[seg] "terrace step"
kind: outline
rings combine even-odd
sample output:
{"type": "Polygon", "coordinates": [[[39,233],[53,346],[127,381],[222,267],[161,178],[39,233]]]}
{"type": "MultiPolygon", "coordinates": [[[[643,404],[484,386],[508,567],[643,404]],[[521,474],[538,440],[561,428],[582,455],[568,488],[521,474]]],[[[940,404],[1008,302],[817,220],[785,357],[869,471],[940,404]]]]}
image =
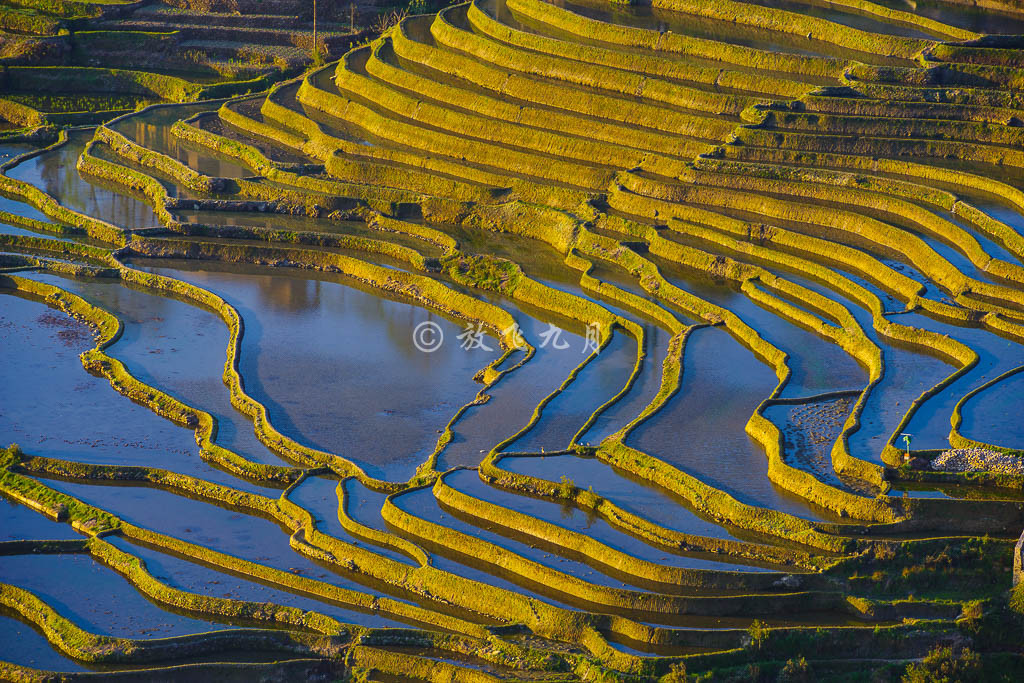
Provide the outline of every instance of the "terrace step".
{"type": "MultiPolygon", "coordinates": [[[[696,110],[684,112],[664,106],[639,102],[640,98],[627,95],[598,96],[572,83],[512,72],[497,66],[490,66],[459,53],[438,47],[428,35],[422,41],[411,37],[417,30],[410,20],[402,23],[388,42],[375,52],[375,58],[393,69],[384,69],[404,81],[435,81],[437,86],[428,90],[433,98],[452,97],[456,91],[471,93],[475,104],[465,104],[466,108],[493,107],[489,102],[501,101],[511,104],[525,112],[540,109],[576,119],[576,129],[587,129],[581,120],[595,120],[652,136],[677,135],[718,139],[722,138],[735,127],[731,118],[696,110]],[[649,119],[642,116],[641,111],[649,115],[649,119]],[[649,125],[656,121],[661,125],[649,125]]],[[[373,60],[367,68],[376,66],[373,60]]]]}
{"type": "MultiPolygon", "coordinates": [[[[123,30],[131,30],[153,32],[178,32],[182,40],[222,41],[248,44],[252,47],[276,45],[300,47],[309,50],[313,44],[313,32],[306,28],[291,30],[224,26],[202,27],[190,24],[183,24],[168,22],[155,22],[130,20],[117,23],[107,27],[123,30]]],[[[358,34],[318,31],[316,36],[322,45],[332,52],[340,51],[358,34]]]]}
{"type": "MultiPolygon", "coordinates": [[[[246,15],[270,14],[277,15],[299,15],[309,10],[309,4],[301,0],[209,0],[207,7],[209,12],[226,14],[235,13],[246,15]]],[[[162,7],[172,10],[171,6],[159,2],[154,4],[154,7],[162,7]]]]}
{"type": "Polygon", "coordinates": [[[226,60],[236,58],[240,55],[247,54],[253,55],[257,54],[264,55],[269,61],[278,56],[288,59],[308,59],[309,51],[303,48],[294,46],[254,46],[248,43],[242,42],[196,39],[184,41],[179,45],[182,50],[198,50],[204,52],[216,62],[218,57],[226,60]]]}
{"type": "Polygon", "coordinates": [[[182,25],[180,26],[193,25],[204,27],[216,26],[221,27],[250,28],[257,26],[262,28],[292,30],[310,22],[296,15],[262,14],[245,14],[208,12],[195,12],[166,7],[157,8],[145,7],[134,12],[131,17],[131,21],[182,25]]]}
{"type": "MultiPolygon", "coordinates": [[[[663,674],[672,663],[636,654],[686,655],[690,672],[756,659],[766,627],[824,659],[862,662],[919,658],[968,614],[963,602],[1006,591],[997,570],[1024,521],[1022,499],[896,498],[900,477],[890,456],[898,422],[934,391],[919,418],[945,443],[949,400],[997,365],[983,358],[965,381],[943,385],[971,343],[1014,366],[1023,340],[1024,272],[1000,286],[969,278],[990,273],[989,244],[968,238],[978,213],[958,213],[972,199],[959,186],[1013,200],[1015,214],[980,227],[993,235],[1012,233],[1020,247],[1024,195],[984,170],[985,179],[886,157],[938,151],[963,153],[949,165],[996,159],[978,139],[1017,141],[1018,130],[938,120],[948,96],[901,91],[927,71],[914,66],[887,71],[894,85],[877,102],[803,97],[817,80],[843,81],[820,70],[783,78],[788,67],[833,67],[839,61],[787,52],[802,36],[781,40],[779,50],[733,44],[747,29],[731,27],[702,40],[722,59],[681,49],[707,22],[646,31],[656,45],[630,45],[627,36],[648,9],[618,8],[604,25],[621,31],[621,42],[587,18],[563,27],[528,10],[572,15],[581,6],[605,16],[603,0],[477,0],[430,17],[410,18],[375,45],[346,55],[340,71],[324,67],[271,93],[234,102],[166,130],[176,115],[197,107],[150,109],[113,125],[129,139],[134,130],[146,163],[112,138],[80,152],[89,132],[64,160],[114,161],[157,194],[196,177],[155,153],[173,147],[161,133],[192,143],[178,158],[200,172],[199,158],[233,157],[243,168],[236,194],[167,208],[196,212],[178,236],[150,227],[148,214],[117,255],[236,261],[247,268],[155,268],[201,289],[167,290],[220,312],[229,329],[226,379],[250,410],[268,408],[244,392],[243,376],[271,382],[270,358],[288,369],[272,380],[277,399],[329,402],[339,395],[311,315],[335,286],[331,272],[398,295],[433,298],[434,275],[408,277],[408,265],[436,272],[442,264],[413,236],[433,233],[447,238],[454,259],[443,264],[466,297],[441,313],[470,313],[469,304],[509,309],[532,343],[549,315],[582,323],[615,317],[616,333],[591,366],[536,345],[537,356],[502,380],[525,353],[476,373],[487,385],[487,403],[447,406],[428,419],[446,435],[430,457],[435,472],[456,469],[418,490],[407,478],[415,461],[385,486],[355,488],[351,514],[378,532],[363,539],[404,552],[386,518],[410,538],[431,541],[431,559],[403,538],[413,563],[347,544],[346,480],[312,479],[345,456],[312,452],[292,439],[313,432],[298,422],[280,435],[282,447],[318,469],[282,497],[238,490],[226,499],[264,510],[292,529],[285,567],[252,575],[324,601],[337,594],[291,557],[293,549],[337,565],[336,582],[354,568],[374,580],[380,615],[499,639],[507,635],[537,636],[523,646],[541,654],[556,639],[564,671],[594,654],[604,668],[663,674]],[[492,444],[528,418],[537,425],[494,449],[538,456],[532,467],[493,469],[492,444]],[[679,151],[687,134],[748,144],[716,144],[711,155],[687,156],[679,151]],[[750,101],[788,100],[791,108],[754,127],[750,101]],[[239,333],[247,323],[266,366],[240,363],[239,333]],[[260,274],[255,286],[249,264],[323,269],[316,276],[260,274]],[[924,557],[941,584],[879,581],[875,574],[907,579],[924,557]],[[595,420],[571,438],[585,448],[577,455],[550,451],[588,414],[595,420]],[[892,92],[922,101],[907,117],[891,120],[892,92]],[[777,576],[747,570],[737,577],[736,565],[785,562],[777,576]],[[381,246],[392,241],[398,265],[381,274],[381,246]],[[900,135],[936,131],[968,142],[926,141],[900,135]],[[1000,541],[916,537],[998,533],[1000,541]],[[626,383],[621,402],[590,412],[626,383]],[[351,237],[371,237],[350,262],[351,237]],[[879,159],[836,153],[877,150],[879,159]],[[765,614],[768,626],[750,625],[752,614],[765,614]],[[311,371],[288,387],[293,369],[311,371]],[[837,175],[828,166],[846,166],[859,172],[837,175]]],[[[91,54],[128,60],[194,50],[189,56],[207,64],[219,60],[236,73],[282,56],[308,61],[305,45],[261,40],[255,25],[293,36],[309,7],[297,0],[239,0],[259,15],[231,16],[233,0],[211,0],[216,10],[175,19],[173,10],[149,8],[132,18],[142,24],[171,27],[168,39],[129,33],[97,37],[91,54]]],[[[950,95],[965,118],[986,115],[964,103],[1017,102],[994,86],[950,95]]],[[[162,504],[172,493],[149,488],[133,525],[168,510],[191,515],[192,503],[162,504]]],[[[36,173],[58,200],[79,207],[75,175],[36,173]]],[[[0,450],[1,489],[34,471],[20,455],[0,450]]],[[[240,535],[202,529],[204,547],[177,545],[192,560],[240,535]]],[[[116,514],[128,488],[81,496],[116,514]]],[[[397,430],[406,416],[367,405],[374,424],[397,430]]],[[[369,668],[381,643],[365,637],[350,661],[369,668]]],[[[346,446],[357,419],[328,435],[322,447],[346,446]]],[[[223,557],[210,566],[250,573],[257,565],[223,557]]],[[[225,334],[208,368],[220,387],[225,334]]],[[[450,679],[447,660],[414,660],[450,679]]],[[[2,234],[4,244],[28,249],[25,236],[2,234]]],[[[273,414],[252,421],[264,439],[273,414]]],[[[409,657],[389,654],[397,678],[409,657]]],[[[434,428],[426,431],[422,457],[435,442],[434,428]]],[[[268,626],[289,615],[269,610],[268,626]]]]}
{"type": "MultiPolygon", "coordinates": [[[[571,177],[567,175],[569,166],[578,162],[541,153],[535,150],[521,149],[512,144],[472,138],[424,124],[389,112],[385,113],[355,100],[348,100],[354,104],[345,110],[344,118],[354,125],[369,129],[378,135],[386,134],[409,146],[419,148],[420,153],[442,154],[453,158],[480,163],[492,163],[499,158],[518,175],[527,175],[544,178],[546,182],[557,182],[560,178],[571,177]]],[[[585,166],[581,164],[574,169],[574,180],[587,190],[606,187],[614,170],[607,167],[585,166]]],[[[340,103],[346,101],[344,95],[338,95],[336,101],[340,103]]]]}
{"type": "MultiPolygon", "coordinates": [[[[327,162],[331,172],[355,182],[349,175],[354,168],[362,167],[364,173],[374,168],[389,167],[429,184],[431,178],[468,186],[471,192],[507,187],[516,182],[501,169],[474,164],[463,160],[456,162],[434,157],[421,158],[420,150],[399,145],[390,140],[378,137],[349,123],[326,115],[313,108],[306,109],[295,97],[298,85],[291,85],[275,92],[273,98],[275,116],[263,116],[260,123],[274,131],[282,131],[285,135],[305,137],[315,130],[319,145],[332,139],[340,147],[331,154],[320,152],[321,157],[327,162]],[[337,163],[340,159],[346,162],[344,169],[337,163]]],[[[401,182],[389,177],[385,183],[401,182]]]]}
{"type": "MultiPolygon", "coordinates": [[[[630,155],[638,153],[622,131],[616,136],[597,135],[596,130],[601,124],[563,115],[561,121],[549,121],[542,126],[543,113],[523,107],[510,107],[519,114],[510,111],[505,114],[492,103],[475,101],[470,91],[450,91],[444,88],[429,90],[427,81],[408,78],[401,83],[403,71],[388,69],[385,63],[371,56],[365,64],[353,64],[356,75],[364,77],[353,81],[349,76],[345,80],[345,89],[351,88],[361,96],[379,101],[392,111],[414,117],[418,121],[449,130],[569,158],[578,158],[585,163],[595,162],[602,158],[602,150],[616,152],[605,157],[604,164],[615,165],[620,160],[630,166],[645,161],[641,153],[630,162],[630,155]],[[415,99],[415,114],[401,103],[413,105],[415,99]],[[476,126],[473,122],[490,121],[494,124],[476,126]],[[585,129],[589,132],[585,140],[578,134],[585,129]],[[415,85],[421,86],[422,90],[407,90],[415,85]]],[[[692,157],[697,150],[708,150],[707,141],[684,139],[673,145],[666,137],[659,154],[647,155],[666,163],[673,163],[666,155],[692,157]]],[[[347,75],[339,71],[339,78],[347,75]]]]}
{"type": "MultiPolygon", "coordinates": [[[[482,188],[507,188],[515,186],[531,185],[539,187],[545,181],[522,174],[513,173],[504,168],[463,158],[455,159],[440,155],[423,155],[423,150],[403,143],[393,138],[384,138],[351,122],[331,118],[330,125],[322,121],[323,116],[314,108],[302,113],[304,106],[295,101],[287,104],[296,121],[310,121],[331,135],[352,142],[343,151],[343,157],[347,160],[374,166],[388,166],[423,178],[434,177],[482,188]]],[[[272,128],[283,129],[282,123],[267,118],[264,123],[272,128]]],[[[339,168],[327,159],[329,170],[339,168]]]]}

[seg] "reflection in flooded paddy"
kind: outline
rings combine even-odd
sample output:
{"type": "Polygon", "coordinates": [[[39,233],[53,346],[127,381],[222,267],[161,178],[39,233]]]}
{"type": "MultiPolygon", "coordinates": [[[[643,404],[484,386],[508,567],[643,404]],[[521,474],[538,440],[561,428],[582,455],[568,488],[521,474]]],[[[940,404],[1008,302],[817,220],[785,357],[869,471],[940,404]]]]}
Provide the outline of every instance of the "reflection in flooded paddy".
{"type": "Polygon", "coordinates": [[[71,19],[28,0],[25,10],[2,13],[19,40],[8,46],[0,159],[0,209],[0,680],[40,680],[87,672],[159,680],[897,680],[1019,680],[1022,588],[1013,586],[1012,546],[1023,527],[1020,400],[1024,337],[1021,44],[1014,36],[1014,8],[806,0],[658,0],[626,6],[595,0],[478,0],[458,6],[358,7],[345,18],[295,5],[181,8],[149,3],[74,19],[72,35],[41,35],[71,19]],[[124,106],[124,116],[93,111],[110,102],[124,106]]]}
{"type": "Polygon", "coordinates": [[[153,272],[183,279],[215,292],[238,309],[246,323],[242,344],[240,370],[250,394],[268,406],[270,419],[285,433],[310,446],[341,454],[365,465],[372,474],[390,479],[407,478],[434,448],[437,425],[443,424],[461,405],[471,400],[478,389],[471,378],[497,355],[497,343],[489,336],[487,346],[493,350],[463,349],[457,337],[464,332],[463,326],[418,306],[379,297],[342,281],[273,274],[261,269],[228,272],[194,269],[181,271],[162,267],[153,272]],[[448,343],[429,355],[417,350],[413,344],[413,329],[426,321],[440,326],[448,343]]]}

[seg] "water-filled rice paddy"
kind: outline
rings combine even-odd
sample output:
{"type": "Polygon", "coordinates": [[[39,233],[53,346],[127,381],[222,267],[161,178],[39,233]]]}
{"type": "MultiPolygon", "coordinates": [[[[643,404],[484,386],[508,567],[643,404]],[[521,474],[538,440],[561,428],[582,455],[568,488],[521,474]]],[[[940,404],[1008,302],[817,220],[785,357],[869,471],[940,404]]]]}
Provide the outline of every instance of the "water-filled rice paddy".
{"type": "Polygon", "coordinates": [[[1015,680],[1023,667],[1011,553],[1024,525],[1021,406],[1024,359],[1024,222],[1021,48],[1012,34],[1017,14],[948,5],[754,0],[610,4],[594,0],[478,0],[402,21],[336,61],[254,97],[145,108],[103,126],[65,130],[51,146],[14,142],[0,146],[0,439],[0,635],[0,679],[42,680],[48,672],[160,670],[152,676],[401,680],[679,680],[705,673],[714,680],[894,680],[946,643],[963,680],[1015,680]]]}

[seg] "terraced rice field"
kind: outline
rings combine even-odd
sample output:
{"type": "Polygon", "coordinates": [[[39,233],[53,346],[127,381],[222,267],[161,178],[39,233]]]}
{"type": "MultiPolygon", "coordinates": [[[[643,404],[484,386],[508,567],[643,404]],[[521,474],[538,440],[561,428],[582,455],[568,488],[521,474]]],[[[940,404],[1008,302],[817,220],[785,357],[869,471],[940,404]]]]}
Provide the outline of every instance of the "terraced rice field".
{"type": "Polygon", "coordinates": [[[336,59],[354,43],[368,39],[375,12],[344,9],[347,23],[339,22],[341,9],[332,3],[318,11],[315,26],[312,4],[296,0],[12,0],[0,4],[0,134],[4,140],[31,130],[35,141],[52,142],[57,127],[99,124],[159,101],[188,102],[260,92],[273,84],[302,72],[308,65],[336,59]]]}
{"type": "Polygon", "coordinates": [[[136,679],[557,680],[926,680],[944,664],[948,680],[1020,680],[1023,589],[1013,589],[1015,544],[1024,526],[1022,390],[1024,344],[1024,43],[1024,18],[1007,10],[857,1],[659,0],[643,5],[535,0],[479,0],[407,19],[337,61],[257,96],[146,108],[97,127],[66,129],[52,146],[7,143],[0,150],[0,438],[13,445],[0,452],[0,680],[73,680],[95,671],[136,679]]]}

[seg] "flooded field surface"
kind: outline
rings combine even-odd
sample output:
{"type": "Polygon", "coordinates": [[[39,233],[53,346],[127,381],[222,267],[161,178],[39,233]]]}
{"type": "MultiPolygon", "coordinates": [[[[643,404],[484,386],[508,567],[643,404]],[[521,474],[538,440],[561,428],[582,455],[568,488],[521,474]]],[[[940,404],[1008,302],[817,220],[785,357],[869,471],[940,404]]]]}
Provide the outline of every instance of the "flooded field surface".
{"type": "Polygon", "coordinates": [[[288,25],[311,11],[287,0],[267,6],[77,8],[57,8],[0,9],[23,52],[4,68],[9,80],[30,79],[0,100],[0,432],[0,680],[46,680],[108,673],[140,680],[713,681],[1021,680],[1024,590],[1014,546],[1024,527],[1024,131],[1024,16],[1014,4],[829,0],[647,0],[624,5],[597,0],[481,0],[320,14],[322,35],[288,25]],[[46,41],[119,67],[21,66],[46,41]],[[71,75],[100,92],[93,99],[68,84],[71,75]]]}

